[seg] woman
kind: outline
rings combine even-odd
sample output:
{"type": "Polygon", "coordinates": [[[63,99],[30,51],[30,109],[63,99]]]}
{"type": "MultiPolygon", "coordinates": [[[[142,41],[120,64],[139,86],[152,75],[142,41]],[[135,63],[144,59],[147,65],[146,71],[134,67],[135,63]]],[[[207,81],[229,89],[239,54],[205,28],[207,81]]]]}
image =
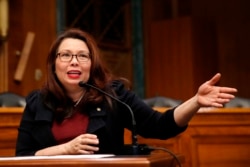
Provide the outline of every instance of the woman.
{"type": "Polygon", "coordinates": [[[94,86],[114,96],[131,107],[135,117],[137,133],[143,137],[152,138],[165,139],[173,137],[182,132],[187,128],[188,123],[194,114],[198,111],[200,107],[221,107],[235,96],[232,94],[238,91],[234,88],[214,86],[220,79],[221,75],[217,74],[210,80],[201,85],[196,95],[180,105],[163,113],[157,112],[148,106],[131,91],[125,87],[126,82],[114,78],[107,68],[103,64],[96,44],[93,38],[85,32],[78,29],[70,29],[59,36],[52,46],[48,56],[47,65],[47,80],[44,87],[40,90],[32,92],[27,98],[27,102],[19,128],[16,150],[16,155],[52,155],[75,154],[116,153],[122,149],[124,143],[123,138],[124,128],[132,129],[131,114],[127,107],[100,92],[90,87],[79,87],[80,81],[94,86]]]}

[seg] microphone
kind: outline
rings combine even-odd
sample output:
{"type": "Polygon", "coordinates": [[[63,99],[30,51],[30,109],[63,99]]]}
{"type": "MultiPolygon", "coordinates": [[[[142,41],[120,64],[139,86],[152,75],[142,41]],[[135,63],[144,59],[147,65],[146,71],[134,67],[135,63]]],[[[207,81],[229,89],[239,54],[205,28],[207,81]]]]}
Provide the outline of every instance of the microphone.
{"type": "Polygon", "coordinates": [[[149,155],[152,150],[146,145],[144,144],[138,144],[137,138],[136,127],[136,122],[133,111],[132,110],[130,106],[125,103],[114,96],[108,93],[93,85],[86,83],[85,83],[82,81],[80,81],[79,84],[80,87],[87,87],[92,88],[111,98],[124,106],[128,109],[131,115],[132,127],[132,131],[131,129],[132,135],[132,144],[125,144],[122,150],[118,150],[120,151],[115,154],[122,155],[149,155]]]}

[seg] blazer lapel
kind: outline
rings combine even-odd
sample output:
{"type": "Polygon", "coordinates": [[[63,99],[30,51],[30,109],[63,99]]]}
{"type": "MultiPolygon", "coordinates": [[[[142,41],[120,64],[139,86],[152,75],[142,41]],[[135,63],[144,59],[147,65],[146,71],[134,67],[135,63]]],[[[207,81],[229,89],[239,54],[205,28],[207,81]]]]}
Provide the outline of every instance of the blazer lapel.
{"type": "Polygon", "coordinates": [[[106,110],[105,111],[103,106],[96,106],[98,107],[94,107],[90,109],[89,114],[89,125],[87,131],[88,133],[92,133],[105,126],[106,124],[105,119],[107,115],[107,111],[106,110]]]}

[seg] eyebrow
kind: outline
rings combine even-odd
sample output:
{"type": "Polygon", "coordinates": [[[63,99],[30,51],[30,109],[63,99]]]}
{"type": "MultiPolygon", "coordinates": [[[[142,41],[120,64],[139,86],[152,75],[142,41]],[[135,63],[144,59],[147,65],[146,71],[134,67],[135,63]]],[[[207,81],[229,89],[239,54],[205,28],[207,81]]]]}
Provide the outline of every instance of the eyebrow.
{"type": "MultiPolygon", "coordinates": [[[[76,53],[83,53],[90,54],[90,52],[82,50],[81,50],[76,53]]],[[[72,53],[72,51],[68,50],[60,50],[62,51],[58,51],[58,53],[61,52],[68,52],[72,53]]]]}

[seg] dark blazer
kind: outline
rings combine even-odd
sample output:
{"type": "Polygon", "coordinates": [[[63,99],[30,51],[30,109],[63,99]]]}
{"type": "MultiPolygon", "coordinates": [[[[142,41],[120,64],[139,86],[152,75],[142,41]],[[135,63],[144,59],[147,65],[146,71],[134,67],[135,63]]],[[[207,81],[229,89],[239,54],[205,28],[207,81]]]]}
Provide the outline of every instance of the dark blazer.
{"type": "MultiPolygon", "coordinates": [[[[36,151],[57,144],[52,133],[51,128],[54,117],[54,112],[52,111],[43,104],[42,97],[40,91],[33,91],[26,99],[26,106],[20,124],[18,131],[18,134],[16,146],[16,156],[27,155],[34,155],[36,151]]],[[[184,131],[188,127],[178,127],[175,122],[173,116],[174,109],[170,109],[164,113],[157,112],[147,105],[131,91],[127,90],[121,82],[115,81],[112,86],[117,94],[117,98],[131,107],[135,117],[137,134],[143,137],[148,138],[166,139],[172,137],[184,131]]],[[[88,108],[89,120],[89,124],[87,129],[87,133],[97,134],[99,141],[99,150],[97,153],[115,153],[123,147],[124,143],[124,128],[131,129],[132,128],[131,113],[125,106],[119,103],[116,103],[114,110],[110,111],[108,107],[105,107],[105,104],[100,104],[96,106],[91,106],[88,108]]]]}

